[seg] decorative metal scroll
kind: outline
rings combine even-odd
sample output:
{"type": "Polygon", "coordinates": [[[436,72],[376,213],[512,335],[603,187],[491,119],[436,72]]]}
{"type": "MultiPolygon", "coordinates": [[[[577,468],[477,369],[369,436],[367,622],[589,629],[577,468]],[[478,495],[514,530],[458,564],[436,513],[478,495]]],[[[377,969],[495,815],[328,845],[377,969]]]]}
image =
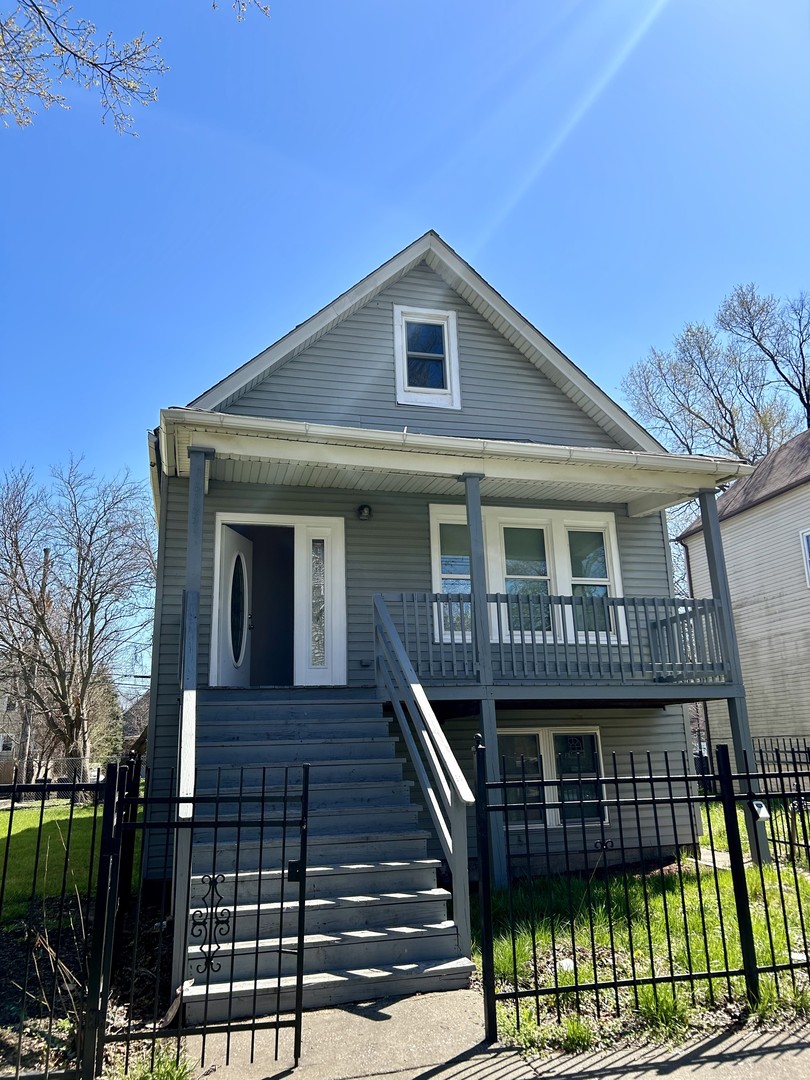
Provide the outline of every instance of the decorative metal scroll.
{"type": "Polygon", "coordinates": [[[208,972],[218,972],[221,968],[221,963],[215,958],[221,947],[221,941],[228,938],[231,925],[231,909],[222,905],[223,898],[218,887],[225,880],[225,874],[203,874],[202,881],[208,888],[202,899],[203,908],[193,911],[191,919],[190,937],[198,940],[202,958],[197,965],[197,972],[202,975],[208,972]]]}

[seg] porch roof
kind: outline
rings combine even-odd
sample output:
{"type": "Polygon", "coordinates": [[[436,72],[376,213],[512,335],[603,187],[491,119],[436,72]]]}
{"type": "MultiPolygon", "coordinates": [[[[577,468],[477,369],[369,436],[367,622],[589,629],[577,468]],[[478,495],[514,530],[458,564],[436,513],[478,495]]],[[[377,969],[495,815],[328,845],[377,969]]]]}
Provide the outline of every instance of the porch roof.
{"type": "Polygon", "coordinates": [[[687,500],[701,489],[714,488],[751,473],[752,467],[730,458],[438,436],[389,431],[240,416],[190,408],[163,409],[158,434],[161,469],[168,475],[188,477],[190,447],[211,448],[216,456],[206,463],[208,480],[351,490],[421,493],[439,497],[460,496],[459,477],[465,473],[480,473],[482,498],[535,501],[626,504],[629,516],[644,516],[687,500]]]}

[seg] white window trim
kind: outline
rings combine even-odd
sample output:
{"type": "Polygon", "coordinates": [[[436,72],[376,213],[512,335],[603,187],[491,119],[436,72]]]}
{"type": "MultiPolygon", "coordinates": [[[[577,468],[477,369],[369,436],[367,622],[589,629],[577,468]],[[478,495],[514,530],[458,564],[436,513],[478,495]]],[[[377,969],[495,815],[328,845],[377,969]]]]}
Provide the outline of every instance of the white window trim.
{"type": "Polygon", "coordinates": [[[804,569],[808,588],[810,588],[810,529],[805,529],[800,532],[800,539],[804,569]]]}
{"type": "MultiPolygon", "coordinates": [[[[505,576],[503,552],[503,529],[509,527],[529,527],[544,528],[546,535],[546,557],[549,564],[550,595],[572,596],[573,588],[568,540],[568,530],[601,531],[605,537],[606,561],[610,579],[609,596],[622,597],[623,593],[615,520],[613,513],[595,512],[575,512],[517,507],[483,506],[482,516],[487,574],[487,592],[492,593],[505,593],[505,576]]],[[[433,591],[441,592],[440,524],[466,524],[466,508],[461,505],[431,504],[429,508],[433,591]]],[[[567,628],[568,641],[620,640],[627,641],[627,628],[623,612],[617,611],[616,632],[608,634],[585,631],[574,632],[572,611],[567,628]]],[[[491,641],[497,642],[497,619],[492,617],[490,631],[491,641]]],[[[503,640],[511,640],[513,635],[506,631],[503,640]]]]}
{"type": "Polygon", "coordinates": [[[402,404],[460,410],[461,406],[458,353],[457,319],[455,311],[418,308],[394,304],[394,347],[397,403],[402,404]],[[406,323],[410,321],[442,325],[444,329],[446,389],[412,387],[407,384],[407,354],[406,323]]]}
{"type": "MultiPolygon", "coordinates": [[[[559,784],[560,778],[557,773],[554,740],[554,735],[595,735],[597,755],[599,765],[599,782],[604,796],[604,768],[600,729],[596,727],[590,727],[561,725],[541,728],[505,727],[500,730],[501,735],[537,735],[539,744],[539,749],[543,763],[543,780],[546,785],[559,784]]],[[[563,823],[559,808],[547,810],[545,822],[529,822],[528,829],[533,830],[548,828],[570,828],[580,830],[584,827],[582,820],[563,823]]],[[[609,810],[605,805],[601,820],[585,821],[584,828],[601,828],[609,824],[609,810]]],[[[512,823],[509,827],[514,830],[523,830],[526,826],[522,823],[512,823]]],[[[557,798],[551,801],[562,802],[559,786],[557,798]]],[[[590,777],[587,773],[584,780],[590,777]]]]}

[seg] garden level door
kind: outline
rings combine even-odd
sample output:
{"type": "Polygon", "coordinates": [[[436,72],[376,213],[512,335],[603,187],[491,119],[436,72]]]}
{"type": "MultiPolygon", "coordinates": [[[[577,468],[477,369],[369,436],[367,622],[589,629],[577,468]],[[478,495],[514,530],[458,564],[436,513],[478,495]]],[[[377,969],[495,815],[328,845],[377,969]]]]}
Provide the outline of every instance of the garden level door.
{"type": "Polygon", "coordinates": [[[218,521],[215,590],[216,601],[212,631],[211,684],[244,687],[274,686],[345,685],[346,679],[346,624],[343,519],[311,518],[292,519],[246,514],[240,518],[218,521]]]}

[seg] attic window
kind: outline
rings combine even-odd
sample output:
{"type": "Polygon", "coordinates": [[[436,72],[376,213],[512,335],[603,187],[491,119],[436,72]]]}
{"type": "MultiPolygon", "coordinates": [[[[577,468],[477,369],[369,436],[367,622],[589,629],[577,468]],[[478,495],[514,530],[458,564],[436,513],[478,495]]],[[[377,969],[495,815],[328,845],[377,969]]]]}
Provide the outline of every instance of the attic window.
{"type": "Polygon", "coordinates": [[[456,409],[461,409],[460,399],[456,319],[455,312],[403,307],[394,305],[394,316],[397,404],[456,409]]]}

